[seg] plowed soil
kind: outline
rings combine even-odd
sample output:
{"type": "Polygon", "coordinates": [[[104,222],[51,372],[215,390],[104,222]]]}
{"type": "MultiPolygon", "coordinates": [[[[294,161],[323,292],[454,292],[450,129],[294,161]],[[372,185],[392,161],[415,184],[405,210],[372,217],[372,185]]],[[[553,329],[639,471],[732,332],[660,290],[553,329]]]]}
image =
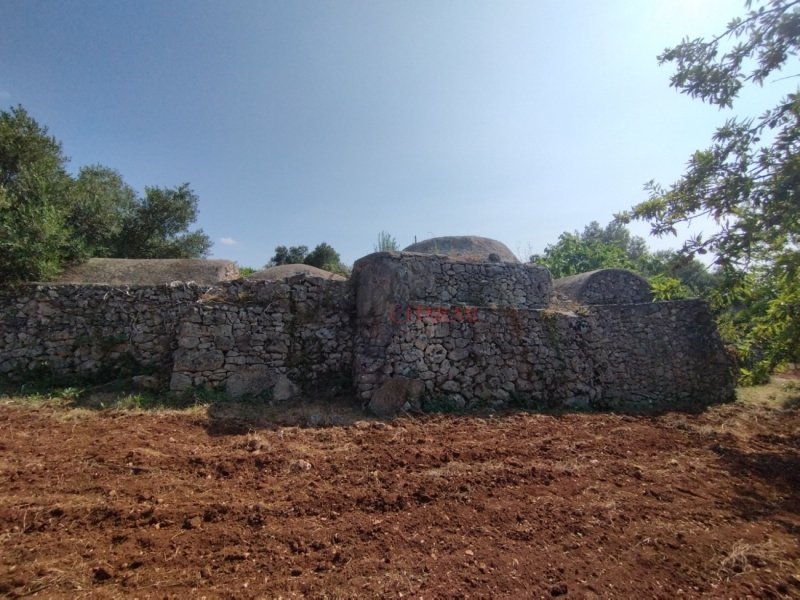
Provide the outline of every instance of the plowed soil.
{"type": "Polygon", "coordinates": [[[652,417],[600,414],[405,417],[389,423],[365,420],[324,427],[252,425],[222,426],[211,410],[180,412],[75,411],[0,403],[0,593],[9,597],[308,598],[693,598],[800,597],[800,410],[736,403],[693,415],[675,413],[652,417]]]}

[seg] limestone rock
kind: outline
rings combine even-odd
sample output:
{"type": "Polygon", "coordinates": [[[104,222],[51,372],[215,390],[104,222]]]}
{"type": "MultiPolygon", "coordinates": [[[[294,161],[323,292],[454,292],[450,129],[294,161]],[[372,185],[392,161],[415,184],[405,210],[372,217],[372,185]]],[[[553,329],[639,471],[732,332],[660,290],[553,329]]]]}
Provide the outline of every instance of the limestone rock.
{"type": "Polygon", "coordinates": [[[420,408],[420,398],[425,388],[423,382],[417,379],[412,379],[404,377],[395,377],[385,381],[373,395],[368,408],[377,416],[381,418],[390,418],[397,415],[407,402],[413,408],[420,408]]]}
{"type": "Polygon", "coordinates": [[[233,261],[214,259],[131,259],[109,258],[91,258],[84,262],[67,269],[55,280],[59,283],[103,284],[116,285],[149,285],[170,284],[176,282],[192,282],[209,285],[219,282],[236,279],[239,275],[238,267],[233,261]]]}
{"type": "Polygon", "coordinates": [[[652,294],[650,284],[642,277],[630,271],[623,269],[600,269],[594,271],[578,274],[558,279],[553,282],[556,292],[561,296],[579,303],[591,305],[648,303],[652,301],[652,294]]]}
{"type": "Polygon", "coordinates": [[[274,401],[281,402],[288,400],[298,395],[299,389],[297,385],[284,375],[278,375],[272,390],[272,398],[274,401]]]}
{"type": "Polygon", "coordinates": [[[192,386],[192,378],[182,373],[175,372],[171,374],[170,385],[170,390],[176,392],[180,392],[185,391],[192,386]]]}
{"type": "Polygon", "coordinates": [[[346,277],[332,272],[309,265],[303,264],[286,264],[272,267],[256,272],[248,276],[247,279],[252,281],[261,280],[273,281],[286,279],[298,275],[303,275],[307,277],[317,277],[334,281],[346,281],[346,277]]]}
{"type": "Polygon", "coordinates": [[[475,262],[500,262],[519,263],[519,261],[507,246],[501,242],[488,238],[476,236],[444,236],[421,241],[407,247],[402,251],[430,254],[442,254],[458,260],[463,260],[475,262]]]}
{"type": "Polygon", "coordinates": [[[140,390],[156,390],[161,387],[161,383],[158,377],[145,375],[133,376],[131,381],[133,388],[140,390]]]}
{"type": "Polygon", "coordinates": [[[276,375],[273,371],[264,366],[251,366],[240,370],[231,375],[225,382],[225,388],[227,395],[233,398],[240,398],[244,396],[255,396],[273,387],[276,382],[276,375]]]}

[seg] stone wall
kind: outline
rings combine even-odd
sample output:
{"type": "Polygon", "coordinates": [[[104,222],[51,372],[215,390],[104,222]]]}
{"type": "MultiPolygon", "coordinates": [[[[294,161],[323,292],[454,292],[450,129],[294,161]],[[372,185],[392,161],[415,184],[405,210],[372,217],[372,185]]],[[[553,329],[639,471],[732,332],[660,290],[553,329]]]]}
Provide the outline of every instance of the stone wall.
{"type": "Polygon", "coordinates": [[[617,269],[601,270],[555,281],[555,290],[547,270],[527,265],[455,262],[440,257],[402,253],[379,253],[362,258],[354,267],[357,309],[354,378],[357,393],[366,403],[387,381],[400,377],[423,382],[427,396],[448,398],[455,405],[515,403],[538,406],[607,406],[646,409],[724,401],[733,398],[733,372],[706,304],[700,301],[652,303],[648,282],[633,273],[617,269]]]}
{"type": "Polygon", "coordinates": [[[597,365],[603,358],[592,318],[570,312],[544,309],[480,308],[465,319],[453,319],[454,308],[438,305],[436,309],[413,314],[412,318],[396,323],[386,322],[362,329],[357,354],[356,375],[357,390],[363,399],[369,399],[385,380],[398,376],[422,380],[429,395],[450,397],[456,405],[513,401],[537,405],[557,406],[576,398],[591,400],[599,399],[602,392],[597,375],[597,365]]]}
{"type": "Polygon", "coordinates": [[[105,285],[49,285],[20,286],[0,290],[0,375],[14,381],[30,379],[32,373],[40,373],[56,380],[67,381],[75,377],[89,377],[112,378],[116,373],[134,370],[169,372],[176,343],[176,324],[186,307],[195,303],[205,288],[184,284],[153,286],[116,287],[105,285]]]}
{"type": "Polygon", "coordinates": [[[438,304],[476,306],[511,306],[519,308],[532,308],[548,306],[553,296],[552,278],[548,270],[539,266],[508,263],[476,263],[455,261],[443,256],[400,252],[381,252],[366,256],[355,262],[352,277],[355,287],[358,318],[385,316],[389,308],[398,306],[404,309],[410,304],[438,304]]]}
{"type": "Polygon", "coordinates": [[[255,394],[278,385],[284,395],[296,385],[309,389],[315,385],[351,379],[352,339],[351,315],[353,304],[351,289],[347,282],[305,277],[301,275],[277,282],[265,281],[238,281],[208,290],[197,303],[186,310],[178,327],[178,348],[175,353],[170,388],[177,391],[193,386],[224,387],[230,395],[255,394]]]}
{"type": "Polygon", "coordinates": [[[153,373],[177,392],[195,385],[226,389],[231,395],[256,394],[280,385],[284,391],[294,392],[327,382],[350,382],[352,359],[352,295],[348,283],[300,276],[279,282],[237,281],[214,287],[179,284],[159,286],[116,287],[101,285],[30,285],[4,290],[0,296],[0,375],[9,381],[24,381],[37,374],[57,382],[85,379],[109,380],[122,375],[153,373]]]}
{"type": "Polygon", "coordinates": [[[652,294],[649,283],[643,278],[629,271],[622,269],[602,269],[557,279],[553,282],[556,294],[563,299],[581,304],[596,305],[647,303],[652,301],[652,294]]]}
{"type": "Polygon", "coordinates": [[[17,382],[45,373],[54,378],[86,377],[105,378],[152,371],[174,392],[198,386],[223,389],[232,396],[270,394],[278,400],[322,388],[353,385],[361,402],[369,403],[381,388],[409,378],[430,398],[444,398],[458,406],[486,404],[495,405],[649,408],[682,407],[732,399],[734,377],[706,303],[697,301],[651,303],[645,280],[620,270],[598,271],[554,284],[547,269],[523,264],[459,262],[442,256],[407,253],[376,253],[357,261],[350,282],[298,275],[278,281],[230,281],[212,287],[189,284],[119,287],[95,285],[31,285],[0,291],[0,377],[17,382]]]}
{"type": "Polygon", "coordinates": [[[456,406],[513,404],[542,407],[606,407],[643,410],[695,406],[730,400],[733,396],[733,381],[730,363],[718,337],[706,303],[698,301],[596,306],[576,311],[554,309],[477,309],[472,319],[455,320],[449,317],[450,310],[441,306],[419,318],[415,312],[409,321],[375,323],[361,331],[361,344],[357,346],[356,387],[361,397],[367,401],[384,382],[397,376],[422,380],[429,396],[451,399],[456,406]]]}
{"type": "Polygon", "coordinates": [[[686,407],[731,400],[734,395],[735,380],[732,361],[724,349],[708,306],[703,300],[678,301],[625,305],[593,306],[589,311],[595,316],[594,325],[598,343],[605,356],[605,364],[600,378],[604,401],[611,406],[626,405],[686,407]]]}

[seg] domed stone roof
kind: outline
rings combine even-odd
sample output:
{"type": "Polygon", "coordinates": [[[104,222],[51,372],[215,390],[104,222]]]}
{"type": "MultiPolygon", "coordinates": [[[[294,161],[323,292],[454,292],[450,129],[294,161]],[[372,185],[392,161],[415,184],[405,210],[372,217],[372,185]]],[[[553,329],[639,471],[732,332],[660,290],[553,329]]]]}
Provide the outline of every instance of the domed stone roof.
{"type": "Polygon", "coordinates": [[[338,281],[346,281],[345,277],[310,265],[302,264],[285,264],[272,267],[253,273],[246,278],[249,280],[282,280],[300,274],[310,277],[316,277],[338,281]]]}
{"type": "Polygon", "coordinates": [[[193,282],[203,285],[210,285],[235,279],[240,275],[235,262],[219,259],[138,259],[90,258],[86,262],[70,267],[54,280],[55,283],[74,284],[141,285],[159,285],[176,281],[193,282]]]}
{"type": "Polygon", "coordinates": [[[597,305],[608,304],[627,304],[648,303],[652,301],[652,293],[650,284],[646,279],[630,271],[623,269],[607,268],[579,274],[554,280],[554,286],[557,293],[562,296],[580,303],[597,305]]]}
{"type": "Polygon", "coordinates": [[[429,254],[437,254],[446,255],[455,259],[474,262],[496,262],[519,263],[518,259],[505,244],[496,240],[477,236],[447,236],[423,240],[407,247],[402,251],[429,254]]]}

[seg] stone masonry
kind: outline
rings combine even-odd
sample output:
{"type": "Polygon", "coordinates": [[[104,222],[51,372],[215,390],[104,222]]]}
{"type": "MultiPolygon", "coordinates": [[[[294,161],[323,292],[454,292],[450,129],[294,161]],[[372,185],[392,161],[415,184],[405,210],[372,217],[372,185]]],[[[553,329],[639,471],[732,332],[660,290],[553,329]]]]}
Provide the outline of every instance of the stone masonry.
{"type": "Polygon", "coordinates": [[[108,379],[148,372],[177,393],[197,386],[221,389],[234,396],[266,394],[277,401],[335,386],[351,388],[363,404],[391,382],[407,381],[429,398],[444,398],[458,406],[489,405],[600,407],[643,409],[697,406],[733,398],[733,372],[706,304],[701,301],[651,302],[648,282],[624,270],[605,270],[553,281],[546,268],[507,262],[469,262],[438,255],[394,252],[372,254],[357,261],[349,282],[299,275],[276,281],[228,281],[213,286],[177,283],[153,286],[63,285],[32,284],[0,290],[0,378],[20,382],[42,374],[55,380],[108,379]]]}

